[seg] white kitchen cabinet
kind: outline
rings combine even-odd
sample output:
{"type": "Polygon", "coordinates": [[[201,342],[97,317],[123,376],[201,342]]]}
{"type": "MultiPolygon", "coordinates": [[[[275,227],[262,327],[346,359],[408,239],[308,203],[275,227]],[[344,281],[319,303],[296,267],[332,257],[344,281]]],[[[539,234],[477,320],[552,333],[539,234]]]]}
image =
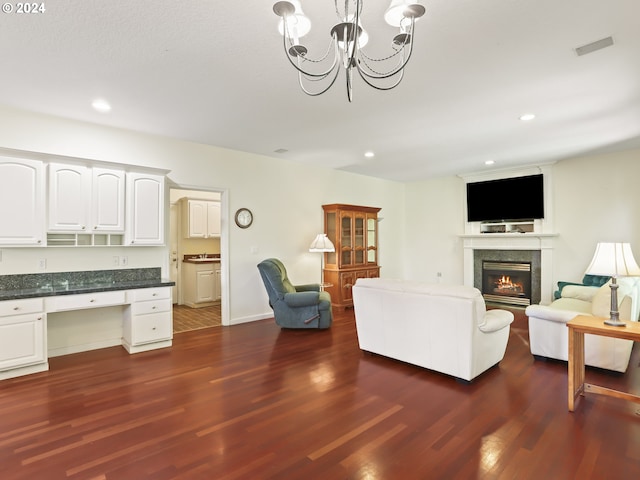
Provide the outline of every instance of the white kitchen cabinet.
{"type": "Polygon", "coordinates": [[[182,213],[185,238],[205,238],[220,237],[221,230],[220,223],[220,203],[215,201],[200,200],[194,199],[183,199],[183,209],[182,213]]]}
{"type": "Polygon", "coordinates": [[[46,350],[46,315],[41,297],[32,299],[0,301],[0,379],[9,378],[29,373],[44,371],[48,369],[46,350]]]}
{"type": "Polygon", "coordinates": [[[164,186],[165,176],[133,172],[127,172],[126,201],[127,207],[125,244],[135,246],[158,245],[164,245],[164,207],[165,201],[164,186]]]}
{"type": "Polygon", "coordinates": [[[92,169],[92,228],[94,232],[124,232],[125,228],[125,171],[97,167],[92,169]]]}
{"type": "Polygon", "coordinates": [[[0,245],[11,246],[43,246],[45,235],[45,200],[44,165],[41,161],[20,159],[8,157],[0,157],[0,245]]]}
{"type": "Polygon", "coordinates": [[[93,233],[98,232],[122,233],[124,229],[125,171],[97,167],[91,168],[83,165],[52,163],[49,166],[49,216],[48,231],[53,232],[93,233]]]}
{"type": "Polygon", "coordinates": [[[51,163],[48,167],[49,192],[48,199],[48,231],[77,232],[86,232],[90,221],[91,171],[86,166],[51,163]]]}
{"type": "Polygon", "coordinates": [[[173,328],[172,313],[171,286],[154,288],[133,290],[128,292],[130,305],[126,310],[123,323],[123,346],[130,353],[136,353],[172,345],[173,328]]]}
{"type": "Polygon", "coordinates": [[[212,305],[215,301],[220,299],[219,286],[219,262],[194,263],[184,262],[182,269],[182,276],[184,288],[183,295],[183,303],[193,308],[198,308],[212,305]]]}

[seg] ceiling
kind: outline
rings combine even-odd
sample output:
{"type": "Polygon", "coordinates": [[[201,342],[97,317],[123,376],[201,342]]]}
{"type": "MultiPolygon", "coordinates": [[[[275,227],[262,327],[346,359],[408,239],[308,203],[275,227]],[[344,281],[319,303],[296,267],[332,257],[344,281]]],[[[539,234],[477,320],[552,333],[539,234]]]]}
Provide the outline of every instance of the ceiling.
{"type": "MultiPolygon", "coordinates": [[[[0,104],[52,115],[234,149],[398,181],[414,181],[441,176],[546,163],[581,155],[640,147],[640,1],[631,0],[423,0],[427,13],[417,24],[414,52],[403,82],[394,90],[381,93],[356,78],[353,103],[348,103],[343,71],[330,91],[319,97],[304,96],[297,84],[297,76],[284,55],[271,0],[218,1],[212,0],[60,0],[44,2],[46,12],[35,14],[0,13],[0,104]],[[574,48],[611,36],[615,45],[580,57],[574,48]],[[113,107],[109,114],[99,114],[89,105],[97,96],[108,100],[113,107]],[[537,119],[522,123],[520,115],[533,112],[537,119]],[[374,159],[364,158],[364,151],[375,151],[374,159]],[[486,160],[496,161],[492,168],[484,165],[486,160]]],[[[372,40],[366,49],[371,57],[388,55],[393,31],[381,19],[389,1],[365,1],[362,21],[372,40]]],[[[320,56],[336,16],[331,0],[301,0],[305,12],[312,22],[309,56],[320,56]]]]}

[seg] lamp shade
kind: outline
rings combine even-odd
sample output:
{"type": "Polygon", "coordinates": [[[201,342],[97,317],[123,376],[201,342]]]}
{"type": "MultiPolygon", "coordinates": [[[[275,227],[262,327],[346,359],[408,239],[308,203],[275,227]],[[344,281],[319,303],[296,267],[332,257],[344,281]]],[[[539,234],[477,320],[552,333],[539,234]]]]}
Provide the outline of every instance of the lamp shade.
{"type": "Polygon", "coordinates": [[[326,234],[318,234],[311,244],[309,248],[309,252],[335,252],[335,246],[327,236],[326,234]]]}
{"type": "Polygon", "coordinates": [[[274,12],[282,18],[278,26],[279,31],[281,35],[285,35],[285,21],[287,22],[288,32],[294,36],[297,44],[297,39],[306,35],[311,30],[311,23],[309,18],[304,14],[299,0],[290,0],[287,2],[277,2],[274,6],[274,12]],[[293,8],[293,13],[290,12],[293,8]]]}
{"type": "Polygon", "coordinates": [[[403,19],[408,18],[415,18],[416,20],[422,16],[425,12],[425,8],[416,1],[408,0],[392,0],[384,15],[385,20],[390,26],[397,27],[401,26],[403,19]]]}
{"type": "Polygon", "coordinates": [[[635,260],[629,243],[598,243],[591,263],[585,273],[592,275],[612,276],[616,277],[621,276],[640,276],[640,269],[635,260]]]}

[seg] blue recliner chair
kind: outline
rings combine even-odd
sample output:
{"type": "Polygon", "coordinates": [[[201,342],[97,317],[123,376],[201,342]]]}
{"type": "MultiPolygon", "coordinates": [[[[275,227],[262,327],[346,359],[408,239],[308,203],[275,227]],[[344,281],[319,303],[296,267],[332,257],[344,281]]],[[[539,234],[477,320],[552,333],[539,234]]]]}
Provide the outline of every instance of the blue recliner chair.
{"type": "Polygon", "coordinates": [[[269,297],[269,303],[273,310],[276,323],[283,328],[310,328],[325,329],[331,326],[332,320],[331,299],[328,292],[320,291],[319,284],[301,285],[295,286],[289,281],[285,267],[279,259],[269,258],[259,263],[258,268],[269,297]]]}

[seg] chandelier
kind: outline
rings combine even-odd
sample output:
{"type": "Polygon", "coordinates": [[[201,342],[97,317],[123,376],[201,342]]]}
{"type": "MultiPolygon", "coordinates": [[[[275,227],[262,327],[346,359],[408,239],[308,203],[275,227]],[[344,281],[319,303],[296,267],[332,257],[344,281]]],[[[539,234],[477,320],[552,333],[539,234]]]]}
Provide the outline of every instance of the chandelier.
{"type": "Polygon", "coordinates": [[[273,7],[275,14],[281,17],[279,29],[283,37],[283,44],[286,56],[298,73],[300,87],[307,95],[318,96],[328,91],[335,82],[342,66],[345,70],[348,101],[352,101],[353,74],[354,69],[368,85],[379,90],[389,90],[396,87],[402,81],[404,69],[411,57],[415,21],[425,13],[425,9],[422,5],[404,0],[392,0],[384,15],[385,22],[400,31],[393,37],[389,54],[380,58],[374,58],[367,55],[364,50],[369,38],[361,23],[363,0],[334,0],[338,23],[331,28],[330,33],[331,39],[325,53],[320,57],[313,59],[308,56],[308,49],[299,40],[310,31],[311,22],[304,14],[299,0],[289,0],[276,2],[273,7]]]}

